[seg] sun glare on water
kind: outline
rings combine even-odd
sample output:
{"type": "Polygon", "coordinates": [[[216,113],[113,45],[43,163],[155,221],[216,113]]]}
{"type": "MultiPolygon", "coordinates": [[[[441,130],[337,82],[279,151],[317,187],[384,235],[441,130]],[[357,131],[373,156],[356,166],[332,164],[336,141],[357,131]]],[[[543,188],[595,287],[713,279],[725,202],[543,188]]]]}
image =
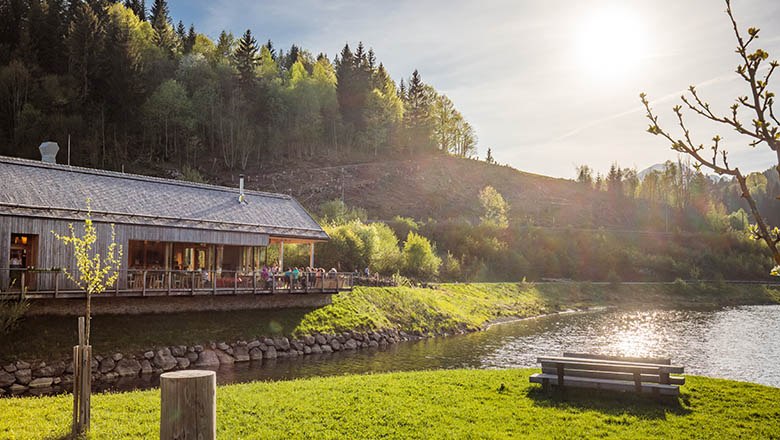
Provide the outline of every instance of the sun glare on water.
{"type": "Polygon", "coordinates": [[[580,28],[576,35],[577,54],[580,66],[594,76],[606,78],[612,78],[629,73],[638,69],[646,47],[646,41],[643,23],[640,16],[635,12],[627,9],[611,8],[592,11],[590,15],[584,16],[580,24],[580,28]]]}

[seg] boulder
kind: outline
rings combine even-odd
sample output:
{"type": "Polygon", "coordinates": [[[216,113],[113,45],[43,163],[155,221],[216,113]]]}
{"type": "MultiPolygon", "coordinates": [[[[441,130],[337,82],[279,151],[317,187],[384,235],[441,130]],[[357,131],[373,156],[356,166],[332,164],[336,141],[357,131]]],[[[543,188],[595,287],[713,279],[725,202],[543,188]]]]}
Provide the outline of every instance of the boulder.
{"type": "Polygon", "coordinates": [[[92,373],[97,373],[99,369],[99,361],[95,358],[93,357],[91,360],[91,365],[90,363],[92,373]]]}
{"type": "Polygon", "coordinates": [[[234,349],[233,355],[236,362],[246,362],[250,360],[249,351],[247,348],[247,345],[237,345],[234,349]]]}
{"type": "Polygon", "coordinates": [[[16,382],[20,384],[25,385],[29,384],[32,379],[32,371],[28,368],[24,369],[19,369],[15,372],[16,382]]]}
{"type": "Polygon", "coordinates": [[[298,340],[292,340],[294,341],[290,341],[290,344],[291,348],[298,351],[302,351],[304,346],[304,344],[302,341],[298,340]]]}
{"type": "Polygon", "coordinates": [[[186,357],[176,357],[177,367],[177,368],[181,369],[185,369],[189,367],[190,363],[190,360],[186,357]]]}
{"type": "Polygon", "coordinates": [[[112,355],[112,361],[113,359],[116,363],[117,362],[123,358],[123,354],[121,353],[116,353],[112,355]]]}
{"type": "Polygon", "coordinates": [[[144,358],[149,359],[153,359],[155,354],[154,353],[153,351],[148,351],[143,354],[144,358]]]}
{"type": "Polygon", "coordinates": [[[314,336],[306,335],[308,336],[304,336],[303,341],[304,344],[308,346],[312,346],[316,341],[316,339],[314,336]]]}
{"type": "Polygon", "coordinates": [[[262,342],[267,346],[274,346],[275,348],[275,343],[273,339],[269,338],[263,338],[262,342]]]}
{"type": "Polygon", "coordinates": [[[176,359],[172,356],[171,351],[167,348],[163,348],[156,351],[153,358],[153,365],[160,368],[164,371],[168,371],[174,368],[177,364],[176,359]]]}
{"type": "Polygon", "coordinates": [[[15,363],[16,368],[19,369],[30,369],[31,367],[32,366],[28,363],[20,360],[15,363]]]}
{"type": "Polygon", "coordinates": [[[343,347],[347,350],[353,350],[357,349],[357,342],[353,339],[350,338],[345,342],[343,347]]]}
{"type": "Polygon", "coordinates": [[[327,344],[327,340],[324,335],[318,334],[315,337],[315,342],[320,345],[324,345],[327,344]]]}
{"type": "Polygon", "coordinates": [[[189,350],[186,354],[186,358],[192,363],[198,360],[198,354],[194,352],[189,352],[189,350]]]}
{"type": "Polygon", "coordinates": [[[322,349],[320,345],[316,344],[314,346],[313,344],[310,348],[312,354],[320,354],[322,353],[322,349]]]}
{"type": "Polygon", "coordinates": [[[338,341],[340,340],[334,338],[330,343],[330,347],[335,351],[340,351],[342,348],[341,341],[338,341]]]}
{"type": "Polygon", "coordinates": [[[17,369],[16,365],[12,363],[12,364],[5,365],[3,368],[6,372],[11,373],[15,372],[17,369]]]}
{"type": "Polygon", "coordinates": [[[217,367],[220,365],[220,361],[216,354],[214,350],[209,349],[207,350],[202,350],[199,354],[198,360],[194,364],[195,367],[217,367]]]}
{"type": "Polygon", "coordinates": [[[115,371],[119,376],[124,377],[137,376],[141,370],[141,364],[137,360],[133,359],[129,359],[125,358],[116,363],[115,371]]]}
{"type": "Polygon", "coordinates": [[[220,365],[231,365],[235,363],[235,359],[227,353],[224,352],[220,350],[216,350],[215,353],[218,359],[220,365]]]}
{"type": "Polygon", "coordinates": [[[140,362],[140,373],[144,375],[152,374],[155,371],[151,363],[148,359],[145,359],[140,362]]]}
{"type": "Polygon", "coordinates": [[[28,390],[28,387],[25,385],[18,384],[14,384],[10,386],[9,391],[13,394],[19,394],[24,392],[28,390]]]}
{"type": "Polygon", "coordinates": [[[231,347],[227,344],[223,342],[221,342],[216,345],[216,346],[219,350],[226,351],[231,347]]]}
{"type": "Polygon", "coordinates": [[[247,348],[248,350],[252,350],[254,348],[259,347],[260,343],[261,345],[260,341],[256,340],[252,340],[247,344],[247,348]]]}
{"type": "Polygon", "coordinates": [[[15,375],[5,371],[1,370],[0,371],[0,388],[5,387],[11,385],[16,382],[16,378],[15,375]]]}
{"type": "Polygon", "coordinates": [[[287,337],[281,337],[279,338],[275,338],[274,341],[276,348],[283,351],[287,351],[290,349],[291,345],[287,337]]]}
{"type": "Polygon", "coordinates": [[[29,388],[33,389],[44,388],[48,388],[52,386],[53,382],[53,377],[41,377],[32,380],[29,384],[29,388]]]}
{"type": "Polygon", "coordinates": [[[274,346],[269,346],[267,350],[264,353],[263,357],[266,359],[276,359],[277,357],[277,352],[274,346]]]}
{"type": "Polygon", "coordinates": [[[193,345],[194,352],[199,353],[203,352],[204,349],[202,345],[195,345],[194,347],[193,345]]]}
{"type": "Polygon", "coordinates": [[[259,360],[263,358],[263,353],[259,348],[255,347],[256,348],[252,348],[249,352],[250,360],[255,361],[259,360]]]}
{"type": "Polygon", "coordinates": [[[268,346],[262,343],[257,347],[257,348],[264,352],[267,351],[268,347],[268,346]]]}
{"type": "Polygon", "coordinates": [[[312,353],[312,348],[311,346],[305,345],[303,348],[303,352],[306,356],[307,355],[312,353]]]}
{"type": "Polygon", "coordinates": [[[330,345],[325,344],[321,346],[321,349],[322,353],[331,353],[334,351],[331,345],[330,345]]]}
{"type": "MultiPolygon", "coordinates": [[[[103,380],[110,382],[114,381],[120,376],[115,372],[112,371],[107,373],[103,375],[103,380]]],[[[57,384],[57,378],[55,378],[55,384],[57,384]]]]}
{"type": "Polygon", "coordinates": [[[74,378],[72,374],[64,374],[61,379],[62,379],[62,384],[71,384],[74,382],[74,378]]]}
{"type": "Polygon", "coordinates": [[[100,364],[99,369],[100,373],[106,373],[113,370],[116,366],[116,362],[111,358],[104,358],[102,362],[100,362],[100,364]]]}
{"type": "Polygon", "coordinates": [[[187,351],[187,347],[185,346],[172,346],[171,348],[170,346],[170,351],[171,355],[178,358],[179,357],[183,357],[187,351]]]}

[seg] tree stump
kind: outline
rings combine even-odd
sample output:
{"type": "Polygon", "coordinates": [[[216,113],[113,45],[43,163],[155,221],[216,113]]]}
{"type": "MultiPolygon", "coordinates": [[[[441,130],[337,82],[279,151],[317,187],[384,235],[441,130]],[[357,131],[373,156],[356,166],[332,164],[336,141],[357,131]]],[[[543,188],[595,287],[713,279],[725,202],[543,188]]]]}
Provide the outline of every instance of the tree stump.
{"type": "Polygon", "coordinates": [[[215,371],[193,370],[185,370],[161,374],[160,379],[161,401],[160,440],[187,439],[216,439],[216,375],[215,371]]]}

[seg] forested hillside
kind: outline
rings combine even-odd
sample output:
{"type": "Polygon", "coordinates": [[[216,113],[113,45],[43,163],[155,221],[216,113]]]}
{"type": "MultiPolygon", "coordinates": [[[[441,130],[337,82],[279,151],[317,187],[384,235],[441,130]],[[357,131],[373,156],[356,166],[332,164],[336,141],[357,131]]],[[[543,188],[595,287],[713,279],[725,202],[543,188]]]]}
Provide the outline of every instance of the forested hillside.
{"type": "MultiPolygon", "coordinates": [[[[574,180],[539,176],[496,164],[488,148],[486,161],[476,160],[477,135],[452,102],[415,72],[396,83],[370,48],[346,45],[333,57],[294,46],[283,49],[248,29],[237,39],[228,28],[214,40],[179,22],[175,25],[164,0],[156,0],[147,12],[143,1],[0,0],[0,154],[38,159],[38,144],[53,139],[63,147],[58,159],[64,163],[69,139],[71,164],[237,186],[239,174],[246,174],[248,187],[293,195],[323,222],[332,239],[317,251],[322,266],[403,274],[416,279],[467,280],[510,280],[558,277],[592,280],[672,280],[676,278],[762,278],[769,272],[765,248],[746,237],[748,218],[741,208],[740,194],[734,182],[713,180],[679,163],[669,163],[640,177],[636,171],[615,166],[603,176],[581,165],[574,180]]],[[[780,184],[775,174],[752,174],[751,189],[772,222],[780,224],[780,210],[770,210],[780,184]]],[[[285,261],[306,265],[308,249],[290,247],[285,261]]]]}
{"type": "Polygon", "coordinates": [[[397,84],[371,49],[359,42],[353,49],[347,44],[333,59],[323,53],[316,54],[295,45],[285,49],[275,47],[269,38],[263,45],[249,28],[238,38],[225,29],[215,41],[197,31],[194,25],[175,24],[165,0],[155,0],[148,12],[142,0],[127,0],[123,3],[104,0],[2,0],[0,9],[0,154],[37,158],[37,147],[43,140],[54,140],[64,147],[71,137],[71,163],[112,169],[143,168],[146,163],[166,162],[178,167],[198,168],[216,161],[222,169],[239,169],[308,158],[385,157],[401,153],[406,155],[442,151],[466,157],[476,152],[476,134],[448,98],[423,81],[417,70],[397,84]]]}

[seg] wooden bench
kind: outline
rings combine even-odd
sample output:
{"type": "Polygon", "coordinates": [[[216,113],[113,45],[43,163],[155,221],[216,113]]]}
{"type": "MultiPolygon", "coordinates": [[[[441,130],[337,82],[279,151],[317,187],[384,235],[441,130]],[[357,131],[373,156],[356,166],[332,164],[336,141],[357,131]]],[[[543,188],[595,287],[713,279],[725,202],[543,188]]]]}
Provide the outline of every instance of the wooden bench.
{"type": "Polygon", "coordinates": [[[551,386],[590,388],[632,392],[669,396],[679,396],[679,386],[685,383],[684,377],[670,375],[684,373],[684,366],[671,365],[671,359],[659,358],[635,358],[572,353],[564,353],[563,357],[541,357],[536,360],[542,365],[542,372],[530,376],[530,382],[542,384],[543,388],[549,392],[551,386]]]}

